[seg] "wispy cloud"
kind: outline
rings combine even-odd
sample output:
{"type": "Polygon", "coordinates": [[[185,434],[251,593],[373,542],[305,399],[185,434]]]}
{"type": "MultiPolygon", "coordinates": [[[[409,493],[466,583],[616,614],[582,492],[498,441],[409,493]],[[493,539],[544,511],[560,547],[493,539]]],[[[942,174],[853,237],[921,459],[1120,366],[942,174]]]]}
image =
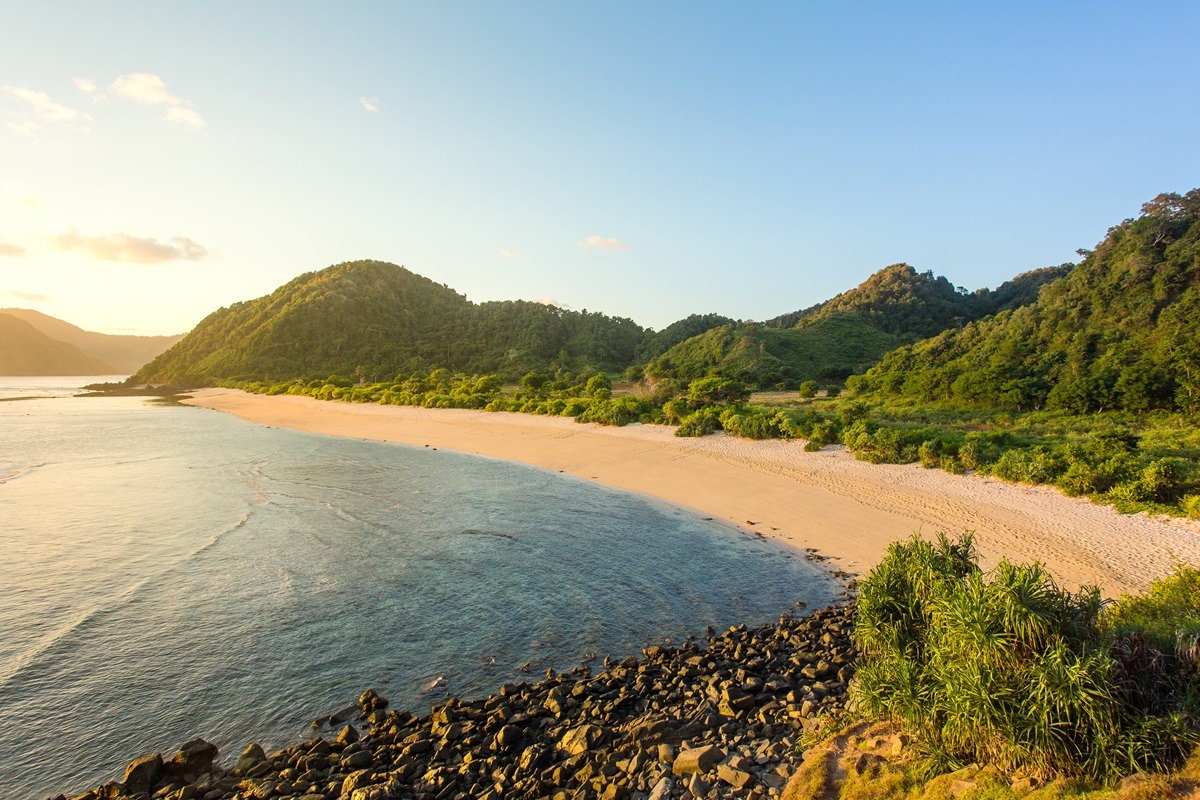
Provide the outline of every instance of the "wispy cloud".
{"type": "Polygon", "coordinates": [[[67,252],[79,252],[100,260],[145,264],[161,263],[176,260],[199,260],[208,255],[207,249],[191,239],[184,237],[173,237],[166,242],[147,237],[140,237],[121,232],[87,237],[74,228],[65,232],[49,237],[50,244],[56,249],[67,252]]]}
{"type": "Polygon", "coordinates": [[[116,96],[146,105],[164,105],[168,107],[161,119],[200,131],[207,125],[202,116],[192,108],[192,104],[172,93],[165,82],[158,75],[147,73],[134,73],[120,76],[112,83],[111,90],[116,96]]]}
{"type": "Polygon", "coordinates": [[[162,119],[189,127],[195,130],[201,130],[206,126],[206,122],[199,113],[192,109],[181,107],[172,107],[167,110],[163,116],[162,119]]]}
{"type": "Polygon", "coordinates": [[[26,247],[12,243],[0,241],[0,256],[15,257],[25,256],[28,252],[26,247]]]}
{"type": "Polygon", "coordinates": [[[77,77],[72,80],[77,89],[88,94],[94,94],[97,90],[96,84],[92,81],[86,78],[81,77],[77,77]]]}
{"type": "Polygon", "coordinates": [[[548,306],[558,307],[562,307],[560,303],[554,298],[545,296],[534,297],[533,302],[548,306]]]}
{"type": "Polygon", "coordinates": [[[509,260],[516,260],[520,256],[519,252],[510,250],[503,248],[499,248],[499,254],[505,258],[509,260]]]}
{"type": "Polygon", "coordinates": [[[6,122],[6,127],[19,134],[32,137],[36,137],[36,131],[45,124],[61,125],[84,132],[89,132],[86,123],[92,119],[89,115],[54,101],[46,93],[24,87],[4,86],[4,92],[29,106],[29,112],[16,114],[18,120],[6,122]]]}
{"type": "Polygon", "coordinates": [[[597,251],[602,252],[609,252],[619,250],[627,250],[629,249],[627,244],[615,238],[593,235],[585,238],[577,243],[581,251],[585,254],[590,254],[597,251]]]}
{"type": "Polygon", "coordinates": [[[20,180],[10,179],[0,184],[0,193],[11,204],[29,207],[35,207],[42,205],[42,198],[27,184],[20,180]]]}
{"type": "Polygon", "coordinates": [[[360,98],[360,102],[364,109],[370,112],[375,113],[379,111],[379,102],[377,97],[364,97],[366,96],[360,98]]]}
{"type": "Polygon", "coordinates": [[[29,104],[37,118],[47,123],[74,123],[88,121],[92,118],[85,113],[77,111],[50,99],[46,93],[22,87],[5,86],[5,91],[12,96],[29,104]]]}
{"type": "Polygon", "coordinates": [[[19,122],[6,122],[6,127],[10,130],[19,135],[31,138],[36,138],[36,131],[39,126],[31,119],[26,118],[19,122]]]}
{"type": "Polygon", "coordinates": [[[146,73],[134,73],[127,75],[119,76],[113,83],[111,88],[118,96],[145,104],[156,104],[179,105],[181,101],[169,91],[165,82],[157,75],[146,73]]]}
{"type": "Polygon", "coordinates": [[[6,296],[20,300],[30,302],[42,302],[50,300],[50,296],[44,294],[14,290],[9,290],[2,293],[6,296]]]}

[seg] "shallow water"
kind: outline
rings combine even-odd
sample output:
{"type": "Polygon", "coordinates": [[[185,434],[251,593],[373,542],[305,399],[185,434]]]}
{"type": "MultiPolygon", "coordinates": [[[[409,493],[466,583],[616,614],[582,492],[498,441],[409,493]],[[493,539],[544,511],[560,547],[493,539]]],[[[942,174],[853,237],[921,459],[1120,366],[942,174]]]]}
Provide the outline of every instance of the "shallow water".
{"type": "MultiPolygon", "coordinates": [[[[140,398],[57,398],[0,402],[0,761],[0,797],[22,798],[77,792],[115,777],[135,755],[172,749],[197,734],[217,743],[227,759],[252,740],[272,747],[309,734],[308,721],[341,708],[367,687],[377,688],[398,707],[424,712],[446,692],[478,696],[510,680],[534,679],[548,667],[567,669],[594,654],[627,655],[654,641],[678,641],[711,625],[766,621],[802,602],[819,605],[833,599],[837,586],[814,566],[772,545],[652,501],[535,468],[443,451],[329,437],[253,425],[227,415],[195,408],[157,406],[140,398]],[[440,678],[434,693],[421,689],[440,678]]],[[[0,396],[37,393],[25,379],[0,379],[0,396]]]]}

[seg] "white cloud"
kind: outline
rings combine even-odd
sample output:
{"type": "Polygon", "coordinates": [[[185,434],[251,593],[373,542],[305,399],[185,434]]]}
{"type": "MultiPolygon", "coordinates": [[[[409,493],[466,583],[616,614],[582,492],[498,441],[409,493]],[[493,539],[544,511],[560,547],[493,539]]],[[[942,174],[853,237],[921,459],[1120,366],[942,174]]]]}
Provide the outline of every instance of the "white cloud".
{"type": "Polygon", "coordinates": [[[560,307],[562,306],[555,298],[545,296],[534,297],[533,302],[547,306],[560,307]]]}
{"type": "Polygon", "coordinates": [[[178,105],[181,101],[169,91],[164,81],[157,75],[146,73],[134,73],[127,75],[119,76],[113,83],[111,88],[119,96],[145,104],[157,104],[178,105]]]}
{"type": "Polygon", "coordinates": [[[190,108],[176,107],[172,107],[167,110],[163,116],[162,119],[189,127],[195,130],[200,130],[204,128],[206,123],[199,113],[190,108]]]}
{"type": "Polygon", "coordinates": [[[38,293],[15,290],[10,290],[3,293],[5,295],[20,300],[30,302],[43,302],[52,299],[47,295],[38,293]]]}
{"type": "Polygon", "coordinates": [[[628,245],[615,238],[608,237],[604,237],[593,235],[577,243],[580,249],[584,254],[588,254],[594,251],[602,251],[629,250],[628,245]]]}
{"type": "Polygon", "coordinates": [[[148,237],[139,237],[121,232],[94,236],[85,236],[74,228],[50,238],[50,244],[57,249],[68,252],[80,252],[100,260],[146,264],[159,263],[175,260],[200,260],[209,253],[205,247],[186,237],[172,237],[167,243],[148,237]]]}
{"type": "Polygon", "coordinates": [[[17,257],[26,255],[28,251],[25,247],[12,243],[0,241],[0,256],[17,257]]]}
{"type": "Polygon", "coordinates": [[[89,115],[53,101],[46,93],[23,87],[4,86],[4,91],[11,96],[29,105],[33,117],[26,114],[18,114],[19,121],[6,123],[7,128],[19,134],[34,137],[37,130],[41,127],[39,123],[60,124],[87,133],[88,129],[84,124],[92,119],[89,115]]]}
{"type": "Polygon", "coordinates": [[[519,252],[515,251],[511,251],[504,248],[499,248],[499,254],[505,258],[509,260],[516,260],[520,256],[519,252]]]}
{"type": "Polygon", "coordinates": [[[39,126],[30,119],[24,119],[21,123],[7,122],[5,126],[19,135],[25,136],[36,139],[35,132],[39,126]]]}
{"type": "Polygon", "coordinates": [[[379,103],[378,98],[372,97],[360,97],[360,102],[364,109],[370,112],[374,113],[379,111],[379,103]]]}
{"type": "Polygon", "coordinates": [[[88,94],[92,94],[96,92],[97,88],[94,82],[88,79],[80,77],[75,77],[73,82],[77,89],[88,94]]]}
{"type": "Polygon", "coordinates": [[[147,73],[135,73],[119,76],[111,86],[112,92],[117,96],[147,105],[166,105],[168,108],[161,119],[198,130],[204,129],[206,123],[202,116],[191,107],[191,103],[171,93],[166,84],[158,75],[147,73]]]}
{"type": "Polygon", "coordinates": [[[40,206],[43,200],[29,185],[20,180],[10,179],[0,184],[0,191],[10,204],[32,207],[40,206]]]}

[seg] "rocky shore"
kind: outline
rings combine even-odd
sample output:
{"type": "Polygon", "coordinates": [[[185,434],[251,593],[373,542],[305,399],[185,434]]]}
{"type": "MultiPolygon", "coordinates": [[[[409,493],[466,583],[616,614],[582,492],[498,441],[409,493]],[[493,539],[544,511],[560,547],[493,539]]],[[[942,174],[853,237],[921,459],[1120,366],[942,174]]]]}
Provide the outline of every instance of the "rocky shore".
{"type": "Polygon", "coordinates": [[[230,767],[218,767],[216,746],[197,738],[167,760],[157,753],[131,762],[122,779],[85,793],[76,800],[216,800],[286,798],[301,800],[434,800],[534,798],[597,798],[604,800],[687,798],[777,798],[801,760],[800,736],[815,727],[819,716],[843,711],[856,653],[851,640],[852,602],[754,628],[742,626],[676,647],[648,647],[641,659],[605,660],[604,669],[593,675],[586,666],[559,675],[551,671],[537,684],[508,684],[489,697],[468,701],[451,699],[422,717],[388,708],[387,700],[367,690],[354,706],[318,722],[320,736],[270,754],[251,744],[230,767]]]}

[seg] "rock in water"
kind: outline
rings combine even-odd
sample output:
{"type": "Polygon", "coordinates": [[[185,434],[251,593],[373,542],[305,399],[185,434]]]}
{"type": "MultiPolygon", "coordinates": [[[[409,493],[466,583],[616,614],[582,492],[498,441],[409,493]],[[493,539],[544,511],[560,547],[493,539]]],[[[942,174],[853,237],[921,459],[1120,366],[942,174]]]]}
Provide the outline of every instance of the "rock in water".
{"type": "Polygon", "coordinates": [[[336,739],[336,743],[344,746],[358,741],[360,737],[358,731],[351,725],[346,725],[341,731],[336,739]]]}
{"type": "Polygon", "coordinates": [[[130,763],[126,768],[123,781],[126,792],[130,794],[141,793],[150,793],[162,772],[164,764],[160,754],[156,753],[138,759],[130,763]]]}
{"type": "Polygon", "coordinates": [[[266,759],[266,755],[261,746],[256,743],[253,743],[246,747],[242,753],[236,765],[236,769],[244,771],[253,767],[266,759]]]}
{"type": "Polygon", "coordinates": [[[181,746],[180,750],[164,765],[164,775],[171,779],[181,779],[189,783],[203,773],[211,770],[213,762],[218,752],[218,747],[200,738],[189,741],[181,746]]]}

